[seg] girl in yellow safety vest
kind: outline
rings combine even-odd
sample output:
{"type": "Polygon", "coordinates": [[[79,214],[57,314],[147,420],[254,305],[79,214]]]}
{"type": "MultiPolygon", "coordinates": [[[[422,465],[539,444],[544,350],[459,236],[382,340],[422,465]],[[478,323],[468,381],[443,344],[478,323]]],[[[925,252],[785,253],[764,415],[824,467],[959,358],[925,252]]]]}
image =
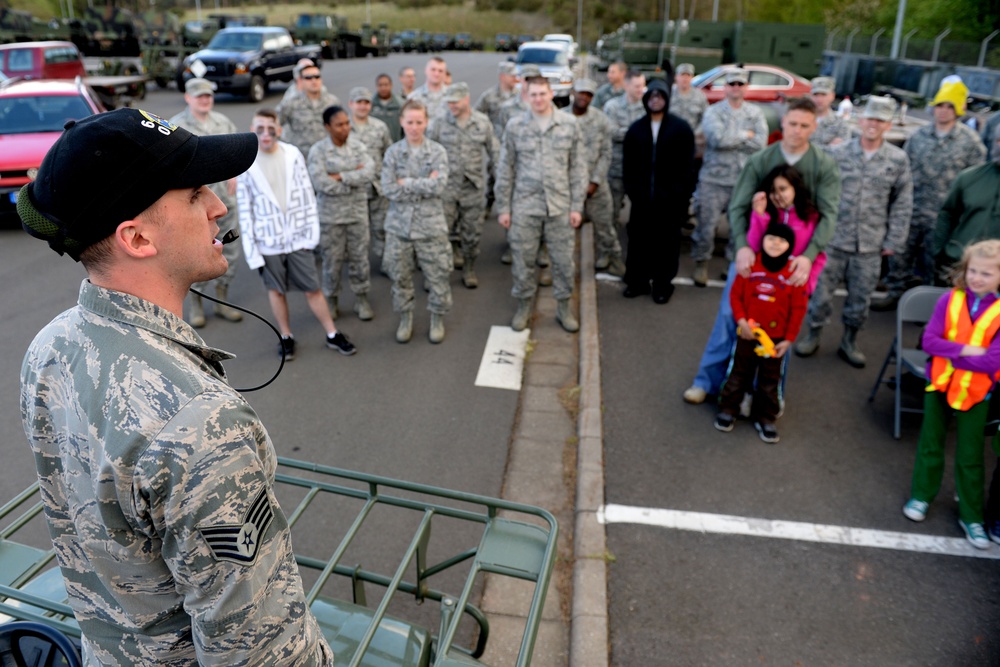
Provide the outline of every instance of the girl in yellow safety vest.
{"type": "Polygon", "coordinates": [[[990,540],[1000,543],[1000,531],[987,531],[984,525],[984,433],[990,397],[1000,373],[1000,293],[1000,240],[987,240],[968,246],[954,272],[954,288],[939,300],[922,336],[922,347],[929,355],[923,420],[913,474],[910,499],[903,508],[903,515],[914,521],[922,521],[940,488],[943,475],[945,439],[949,419],[954,412],[957,430],[955,472],[959,509],[959,523],[971,544],[978,549],[990,548],[990,540]]]}

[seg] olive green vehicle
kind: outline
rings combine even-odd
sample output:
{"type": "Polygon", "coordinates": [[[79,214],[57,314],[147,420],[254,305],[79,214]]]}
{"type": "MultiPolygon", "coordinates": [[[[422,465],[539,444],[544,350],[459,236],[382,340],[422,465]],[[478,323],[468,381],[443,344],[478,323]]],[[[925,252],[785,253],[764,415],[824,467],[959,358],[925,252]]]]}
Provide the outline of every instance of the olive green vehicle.
{"type": "Polygon", "coordinates": [[[290,29],[296,42],[300,44],[319,44],[322,49],[322,56],[327,59],[364,57],[368,56],[381,57],[388,55],[389,49],[389,35],[388,26],[384,23],[375,28],[366,22],[359,31],[350,31],[346,17],[326,14],[300,14],[290,29]]]}
{"type": "Polygon", "coordinates": [[[0,8],[0,44],[23,42],[56,40],[57,41],[69,41],[69,29],[56,21],[44,22],[32,16],[29,12],[5,8],[0,8]]]}
{"type": "MultiPolygon", "coordinates": [[[[281,458],[274,491],[286,514],[294,543],[316,543],[315,535],[329,535],[331,539],[315,553],[295,552],[307,591],[307,600],[340,666],[365,667],[486,667],[482,660],[490,637],[490,620],[478,606],[486,578],[496,578],[494,591],[510,591],[509,614],[524,618],[520,644],[502,647],[515,667],[529,667],[556,556],[558,528],[553,515],[537,507],[281,458]],[[369,598],[369,589],[382,592],[369,598]]],[[[79,665],[79,631],[45,526],[37,482],[0,507],[0,664],[53,664],[79,665]],[[31,639],[29,650],[49,661],[25,663],[24,637],[31,639]]]]}
{"type": "Polygon", "coordinates": [[[399,50],[403,52],[413,52],[426,53],[429,49],[429,35],[421,30],[411,29],[399,32],[396,36],[399,41],[399,50]]]}

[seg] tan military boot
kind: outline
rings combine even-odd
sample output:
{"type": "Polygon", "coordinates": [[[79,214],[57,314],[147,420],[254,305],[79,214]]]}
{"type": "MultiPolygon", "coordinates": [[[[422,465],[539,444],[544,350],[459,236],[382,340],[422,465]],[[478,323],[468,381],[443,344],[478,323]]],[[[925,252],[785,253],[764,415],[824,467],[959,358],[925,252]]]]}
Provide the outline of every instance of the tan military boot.
{"type": "Polygon", "coordinates": [[[475,259],[471,258],[464,258],[464,262],[462,280],[464,286],[469,289],[474,289],[478,287],[478,278],[475,272],[475,259]]]}
{"type": "Polygon", "coordinates": [[[443,341],[445,336],[445,329],[443,319],[443,315],[436,313],[431,313],[430,320],[429,339],[431,343],[437,344],[443,341]]]}
{"type": "Polygon", "coordinates": [[[855,340],[859,330],[855,327],[845,327],[845,328],[838,352],[838,356],[855,368],[864,368],[866,364],[866,357],[858,348],[855,340]]]}
{"type": "Polygon", "coordinates": [[[556,318],[564,330],[571,333],[579,332],[579,323],[573,313],[569,299],[562,299],[557,301],[557,307],[556,318]]]}
{"type": "Polygon", "coordinates": [[[708,276],[707,261],[697,261],[692,277],[695,286],[700,287],[707,287],[708,276]]]}
{"type": "MultiPolygon", "coordinates": [[[[231,322],[238,322],[243,320],[243,316],[241,312],[223,303],[216,303],[214,306],[215,315],[231,322]]],[[[216,289],[216,296],[221,301],[226,301],[228,294],[228,288],[217,284],[216,289]]]]}
{"type": "Polygon", "coordinates": [[[360,320],[364,321],[368,321],[372,320],[374,316],[374,312],[367,298],[367,294],[356,294],[355,299],[354,310],[360,320]]]}
{"type": "Polygon", "coordinates": [[[455,269],[461,269],[464,267],[465,259],[461,252],[459,244],[452,242],[453,260],[453,265],[455,269]]]}
{"type": "Polygon", "coordinates": [[[400,321],[396,333],[396,340],[400,343],[405,343],[409,342],[412,336],[413,320],[413,315],[412,311],[405,311],[400,314],[400,321]]]}
{"type": "Polygon", "coordinates": [[[806,337],[794,345],[793,349],[797,356],[808,357],[815,353],[818,349],[820,341],[821,327],[811,327],[808,331],[806,337]]]}
{"type": "Polygon", "coordinates": [[[626,267],[620,256],[616,256],[611,258],[605,271],[609,274],[620,278],[624,276],[626,271],[626,267]]]}
{"type": "Polygon", "coordinates": [[[205,326],[206,323],[201,296],[192,293],[192,299],[189,314],[189,322],[192,327],[197,328],[201,328],[205,326]]]}
{"type": "Polygon", "coordinates": [[[520,298],[517,310],[512,320],[511,326],[514,331],[522,331],[527,328],[530,319],[532,314],[533,306],[533,298],[520,298]]]}

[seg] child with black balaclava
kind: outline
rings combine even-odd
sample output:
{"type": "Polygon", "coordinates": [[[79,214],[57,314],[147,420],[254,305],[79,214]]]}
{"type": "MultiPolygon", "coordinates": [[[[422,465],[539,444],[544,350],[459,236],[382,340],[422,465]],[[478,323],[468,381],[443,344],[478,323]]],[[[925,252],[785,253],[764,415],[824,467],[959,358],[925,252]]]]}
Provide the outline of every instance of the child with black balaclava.
{"type": "Polygon", "coordinates": [[[738,337],[729,374],[720,396],[720,410],[714,424],[719,431],[730,432],[733,428],[745,393],[753,393],[751,418],[760,437],[766,444],[780,441],[774,424],[780,409],[780,385],[785,354],[798,334],[807,309],[808,299],[805,286],[793,286],[790,282],[791,275],[790,258],[795,242],[795,232],[787,225],[771,221],[764,234],[761,248],[748,278],[737,275],[730,296],[734,319],[737,325],[738,337]],[[760,328],[774,343],[774,350],[767,356],[758,355],[756,349],[760,343],[754,335],[753,325],[760,328]]]}

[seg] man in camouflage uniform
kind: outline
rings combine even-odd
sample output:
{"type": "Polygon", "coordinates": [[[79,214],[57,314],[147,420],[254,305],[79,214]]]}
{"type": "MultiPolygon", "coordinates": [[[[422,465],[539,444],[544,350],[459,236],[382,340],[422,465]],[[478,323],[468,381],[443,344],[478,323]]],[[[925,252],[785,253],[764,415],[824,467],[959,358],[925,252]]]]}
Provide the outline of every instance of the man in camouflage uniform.
{"type": "Polygon", "coordinates": [[[605,114],[591,105],[596,88],[595,83],[588,79],[578,79],[574,84],[573,104],[562,112],[574,115],[584,138],[583,146],[589,175],[589,180],[583,214],[593,223],[596,255],[595,270],[605,270],[613,276],[623,277],[625,270],[618,233],[612,218],[612,199],[607,177],[612,151],[610,122],[605,114]]]}
{"type": "Polygon", "coordinates": [[[417,101],[424,105],[431,119],[447,112],[444,100],[444,94],[446,87],[447,66],[443,58],[435,56],[430,59],[425,67],[425,83],[414,90],[407,96],[407,100],[417,101]]]}
{"type": "Polygon", "coordinates": [[[333,665],[333,656],[306,601],[286,518],[274,497],[275,448],[253,408],[228,383],[221,362],[233,355],[210,347],[181,319],[184,297],[192,284],[222,275],[228,265],[214,236],[226,207],[204,183],[226,182],[248,168],[256,156],[258,143],[252,134],[197,137],[148,112],[127,108],[85,118],[70,125],[50,149],[36,181],[20,191],[18,210],[26,231],[83,264],[86,271],[77,306],[56,317],[35,337],[23,361],[20,392],[23,425],[33,452],[54,551],[81,634],[84,665],[333,665]]]}
{"type": "Polygon", "coordinates": [[[322,81],[319,66],[305,66],[301,71],[302,87],[299,93],[280,103],[276,110],[284,133],[284,140],[296,146],[304,156],[307,156],[312,145],[327,136],[322,120],[323,111],[330,106],[339,105],[339,100],[326,89],[322,81]]]}
{"type": "Polygon", "coordinates": [[[553,294],[557,301],[557,320],[566,331],[578,332],[579,324],[570,307],[575,277],[574,257],[575,230],[582,223],[582,213],[588,180],[588,173],[582,135],[574,117],[556,112],[552,103],[553,92],[547,78],[535,77],[526,81],[532,112],[515,117],[508,123],[503,140],[497,172],[496,201],[499,223],[508,230],[513,259],[513,296],[520,301],[511,326],[516,331],[524,330],[528,325],[538,284],[535,275],[536,260],[542,238],[547,243],[553,266],[553,294]]]}
{"type": "Polygon", "coordinates": [[[904,291],[909,287],[916,274],[920,283],[934,284],[934,260],[932,239],[939,212],[956,177],[962,170],[984,163],[986,156],[986,150],[975,131],[958,121],[958,117],[964,115],[968,89],[961,81],[943,83],[932,103],[934,122],[919,128],[907,141],[904,148],[909,158],[913,181],[913,212],[905,249],[889,258],[889,273],[886,279],[887,297],[872,302],[871,309],[877,311],[893,310],[904,291]]]}
{"type": "Polygon", "coordinates": [[[372,100],[371,116],[380,120],[388,127],[392,141],[399,141],[402,137],[402,133],[399,116],[404,100],[394,93],[392,89],[392,79],[386,74],[380,74],[376,80],[376,94],[372,100]]]}
{"type": "Polygon", "coordinates": [[[302,72],[305,68],[310,67],[315,65],[314,60],[307,58],[301,58],[293,68],[293,82],[285,90],[281,101],[287,101],[292,97],[300,93],[305,83],[302,78],[302,72]]]}
{"type": "Polygon", "coordinates": [[[426,108],[420,102],[408,101],[403,107],[402,122],[405,138],[391,146],[385,155],[382,174],[382,189],[390,204],[385,221],[386,241],[383,263],[392,281],[393,310],[400,313],[400,322],[396,332],[396,341],[407,343],[412,337],[415,292],[413,277],[415,262],[419,261],[429,291],[428,309],[431,313],[429,338],[432,343],[441,343],[445,334],[443,318],[450,310],[452,303],[450,280],[453,263],[442,199],[449,175],[449,165],[444,147],[425,136],[429,119],[426,108]]]}
{"type": "Polygon", "coordinates": [[[462,280],[465,287],[472,289],[479,285],[474,266],[480,250],[480,240],[485,212],[486,171],[493,172],[499,153],[499,144],[493,133],[493,126],[486,115],[471,108],[468,85],[461,82],[449,86],[444,97],[450,112],[431,120],[426,137],[441,144],[446,149],[449,167],[449,178],[442,199],[452,241],[455,268],[462,268],[462,280]]]}
{"type": "Polygon", "coordinates": [[[625,62],[621,61],[617,61],[608,66],[607,77],[608,81],[600,86],[595,93],[592,105],[596,110],[603,110],[606,104],[612,99],[624,95],[625,91],[624,83],[627,70],[627,66],[625,62]]]}
{"type": "Polygon", "coordinates": [[[352,135],[358,138],[367,148],[374,162],[374,173],[367,191],[368,218],[370,226],[371,248],[380,262],[384,251],[385,238],[384,223],[388,203],[381,191],[381,173],[382,163],[385,152],[393,142],[387,125],[371,115],[373,97],[370,90],[360,87],[355,87],[350,91],[349,98],[352,135]]]}
{"type": "Polygon", "coordinates": [[[872,96],[868,101],[861,118],[861,136],[833,149],[831,154],[838,165],[842,181],[842,191],[834,236],[826,248],[827,261],[809,305],[806,321],[809,328],[808,334],[793,347],[798,356],[811,356],[818,349],[821,330],[831,320],[833,292],[841,282],[846,282],[847,294],[842,315],[844,333],[837,354],[855,368],[864,368],[866,357],[857,347],[856,336],[867,320],[870,296],[878,282],[882,258],[905,250],[913,199],[913,189],[908,157],[904,151],[884,140],[885,133],[891,126],[896,106],[893,98],[872,96]]]}
{"type": "Polygon", "coordinates": [[[518,94],[517,85],[518,80],[516,66],[512,61],[500,61],[498,68],[498,85],[483,92],[475,104],[475,110],[487,115],[494,127],[494,135],[499,138],[503,132],[501,108],[504,103],[518,94]]]}
{"type": "Polygon", "coordinates": [[[630,71],[625,74],[624,94],[613,98],[604,105],[603,110],[609,120],[612,131],[613,152],[608,174],[608,180],[612,195],[612,222],[617,223],[621,212],[625,195],[622,160],[624,136],[632,123],[646,115],[642,100],[646,85],[645,76],[637,71],[630,71]]]}
{"type": "Polygon", "coordinates": [[[694,65],[687,63],[683,63],[677,66],[675,80],[670,101],[670,113],[674,114],[687,122],[696,134],[700,133],[703,116],[708,107],[707,98],[702,90],[691,86],[691,82],[695,73],[694,65]]]}
{"type": "Polygon", "coordinates": [[[323,265],[323,290],[333,317],[338,317],[338,302],[341,273],[346,260],[351,291],[355,297],[354,311],[362,321],[372,320],[374,314],[367,297],[370,286],[368,203],[367,194],[375,173],[375,164],[366,145],[352,130],[351,121],[345,109],[334,105],[323,112],[323,121],[329,137],[314,144],[307,159],[309,175],[317,196],[320,226],[320,248],[323,265]]]}
{"type": "MultiPolygon", "coordinates": [[[[196,135],[202,136],[237,133],[237,128],[229,118],[213,109],[216,84],[201,78],[193,78],[185,83],[185,100],[187,108],[170,119],[171,123],[183,128],[196,135]]],[[[235,178],[223,183],[217,183],[209,186],[229,210],[218,222],[221,236],[231,231],[239,232],[235,197],[236,183],[235,178]]],[[[229,263],[225,273],[214,281],[217,299],[227,301],[229,287],[237,271],[237,264],[240,254],[240,244],[230,243],[223,246],[223,254],[229,263]]],[[[206,323],[201,296],[192,294],[188,321],[195,328],[203,327],[206,323]]],[[[221,303],[215,305],[214,311],[218,316],[230,321],[237,322],[242,320],[242,314],[234,308],[221,303]]],[[[194,284],[193,288],[203,292],[209,287],[209,281],[194,284]]]]}
{"type": "Polygon", "coordinates": [[[851,129],[843,118],[832,110],[832,104],[836,98],[835,89],[835,80],[831,77],[816,77],[811,80],[811,97],[817,108],[817,127],[811,139],[812,143],[827,150],[851,139],[851,129]]]}
{"type": "Polygon", "coordinates": [[[401,88],[400,87],[399,97],[405,101],[415,88],[416,76],[414,68],[407,66],[403,66],[398,73],[398,78],[401,88]]]}
{"type": "Polygon", "coordinates": [[[766,120],[758,105],[743,101],[748,78],[746,70],[734,67],[726,73],[725,99],[709,107],[703,116],[702,129],[705,140],[705,150],[696,191],[697,226],[692,235],[692,257],[696,262],[693,279],[696,286],[703,287],[707,285],[707,266],[713,252],[718,219],[727,209],[732,192],[740,173],[749,157],[766,146],[768,133],[766,120]]]}

